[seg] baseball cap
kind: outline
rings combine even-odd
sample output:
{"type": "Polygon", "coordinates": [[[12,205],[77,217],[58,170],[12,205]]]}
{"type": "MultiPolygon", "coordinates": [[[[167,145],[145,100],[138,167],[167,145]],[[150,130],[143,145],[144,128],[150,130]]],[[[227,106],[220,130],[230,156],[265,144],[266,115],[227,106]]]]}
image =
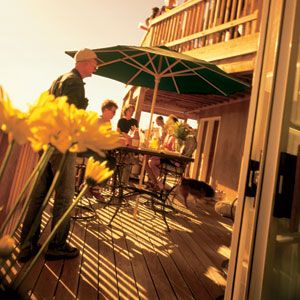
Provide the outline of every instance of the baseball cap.
{"type": "Polygon", "coordinates": [[[86,48],[80,50],[75,54],[74,58],[76,62],[79,62],[93,59],[97,59],[97,56],[93,50],[86,48]]]}

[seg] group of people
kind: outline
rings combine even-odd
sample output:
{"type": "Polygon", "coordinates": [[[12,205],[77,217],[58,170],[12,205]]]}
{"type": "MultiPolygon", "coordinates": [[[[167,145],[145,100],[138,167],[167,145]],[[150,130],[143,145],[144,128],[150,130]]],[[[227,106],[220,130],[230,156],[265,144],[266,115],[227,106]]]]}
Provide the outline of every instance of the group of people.
{"type": "MultiPolygon", "coordinates": [[[[40,247],[38,243],[40,235],[41,214],[40,212],[43,201],[47,194],[55,173],[58,169],[62,154],[56,151],[51,157],[42,175],[38,184],[32,194],[28,209],[24,219],[20,237],[20,251],[17,258],[21,262],[26,262],[39,251],[40,247]],[[36,219],[38,225],[34,231],[31,229],[36,219]]],[[[88,100],[85,96],[85,91],[83,79],[92,75],[96,70],[98,63],[96,53],[89,49],[85,48],[77,52],[74,57],[75,61],[75,67],[69,72],[60,76],[54,81],[49,89],[49,93],[53,94],[55,97],[64,96],[68,96],[68,103],[73,104],[80,109],[86,109],[88,105],[88,100]]],[[[62,172],[60,182],[56,188],[52,216],[53,214],[51,228],[53,229],[56,224],[71,204],[75,193],[76,153],[67,153],[65,169],[62,172]]],[[[63,221],[58,230],[49,243],[45,256],[46,260],[54,260],[76,258],[79,254],[79,250],[75,247],[71,246],[67,241],[70,227],[70,216],[63,221]]],[[[133,117],[135,107],[129,104],[124,106],[122,113],[122,118],[118,119],[117,130],[121,133],[125,145],[131,145],[133,140],[138,138],[138,122],[133,117]]],[[[174,124],[178,121],[175,116],[170,115],[165,124],[162,116],[157,117],[156,121],[161,130],[160,138],[160,142],[163,148],[171,151],[175,150],[174,124]]],[[[146,169],[149,175],[149,183],[153,188],[162,189],[162,184],[159,178],[159,165],[162,161],[156,157],[149,157],[146,169]]],[[[102,102],[101,110],[102,114],[99,118],[99,126],[103,123],[110,123],[116,113],[118,106],[115,101],[108,99],[102,102]]],[[[124,173],[124,178],[121,180],[128,181],[131,167],[129,164],[124,173]]],[[[112,163],[111,168],[114,167],[112,163]]]]}
{"type": "Polygon", "coordinates": [[[156,7],[154,7],[153,6],[151,15],[145,20],[144,24],[139,23],[139,28],[145,30],[149,30],[150,22],[152,20],[156,17],[176,7],[177,5],[177,0],[165,0],[164,3],[166,4],[161,7],[162,8],[156,7]]]}

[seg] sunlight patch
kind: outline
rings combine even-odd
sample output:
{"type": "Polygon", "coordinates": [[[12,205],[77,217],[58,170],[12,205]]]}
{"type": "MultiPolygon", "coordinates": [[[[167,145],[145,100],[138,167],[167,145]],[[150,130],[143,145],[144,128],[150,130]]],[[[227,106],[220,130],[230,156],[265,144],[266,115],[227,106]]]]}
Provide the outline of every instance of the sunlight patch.
{"type": "Polygon", "coordinates": [[[218,248],[217,253],[218,253],[229,259],[230,255],[230,251],[231,252],[229,247],[222,245],[222,246],[218,248]]]}

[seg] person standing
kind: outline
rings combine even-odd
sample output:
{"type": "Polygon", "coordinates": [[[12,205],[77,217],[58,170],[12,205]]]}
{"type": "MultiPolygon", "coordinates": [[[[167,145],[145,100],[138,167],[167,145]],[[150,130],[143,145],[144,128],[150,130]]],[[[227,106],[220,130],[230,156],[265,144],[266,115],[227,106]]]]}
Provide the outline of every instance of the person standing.
{"type": "Polygon", "coordinates": [[[159,16],[160,12],[160,9],[157,7],[153,7],[152,9],[152,13],[150,17],[148,17],[145,21],[145,23],[139,23],[139,29],[147,30],[147,32],[150,28],[150,21],[154,19],[155,17],[159,16]]]}
{"type": "MultiPolygon", "coordinates": [[[[26,262],[39,251],[39,247],[38,242],[40,234],[41,215],[37,216],[51,184],[53,177],[58,167],[62,154],[56,151],[51,157],[45,170],[41,177],[40,181],[34,191],[23,223],[20,240],[20,252],[17,259],[21,262],[26,262]],[[32,236],[27,236],[36,217],[39,217],[39,226],[32,236]]],[[[60,76],[53,82],[48,92],[56,97],[63,96],[68,96],[68,104],[73,104],[79,109],[86,109],[89,100],[85,98],[85,91],[83,79],[92,75],[95,71],[97,67],[97,57],[94,51],[86,48],[78,51],[75,55],[75,67],[71,71],[60,76]]],[[[75,167],[76,153],[68,153],[66,159],[66,163],[55,192],[52,223],[51,225],[52,229],[70,205],[74,196],[75,188],[75,167]]],[[[45,255],[46,260],[68,259],[73,258],[79,255],[79,250],[66,242],[68,236],[70,225],[70,217],[67,217],[61,225],[56,233],[51,240],[45,255]]]]}
{"type": "Polygon", "coordinates": [[[160,12],[160,14],[162,14],[169,11],[177,6],[177,0],[164,0],[165,5],[161,7],[160,12]]]}

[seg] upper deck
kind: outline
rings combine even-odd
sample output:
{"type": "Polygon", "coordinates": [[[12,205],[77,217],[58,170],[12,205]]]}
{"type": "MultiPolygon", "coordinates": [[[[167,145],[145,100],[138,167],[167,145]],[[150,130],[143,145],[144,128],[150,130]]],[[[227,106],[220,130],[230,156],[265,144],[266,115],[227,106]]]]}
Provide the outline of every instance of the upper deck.
{"type": "Polygon", "coordinates": [[[225,71],[229,73],[252,73],[254,68],[255,59],[258,46],[261,4],[256,0],[189,0],[175,8],[159,16],[152,20],[149,31],[146,33],[142,42],[142,46],[148,46],[165,45],[173,50],[187,54],[191,56],[215,63],[225,71]]]}

